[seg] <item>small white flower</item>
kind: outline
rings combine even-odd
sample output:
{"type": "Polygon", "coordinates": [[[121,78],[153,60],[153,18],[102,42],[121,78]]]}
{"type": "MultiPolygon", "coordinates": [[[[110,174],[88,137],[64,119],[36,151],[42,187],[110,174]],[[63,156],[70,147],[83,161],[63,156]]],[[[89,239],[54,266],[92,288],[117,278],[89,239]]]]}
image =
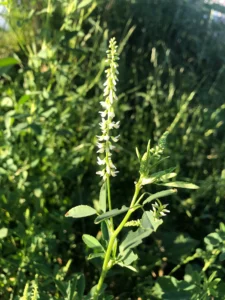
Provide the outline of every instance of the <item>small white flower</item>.
{"type": "Polygon", "coordinates": [[[95,136],[99,139],[97,140],[101,142],[102,141],[104,141],[104,136],[95,136]]]}
{"type": "Polygon", "coordinates": [[[167,209],[165,208],[169,205],[167,204],[163,205],[158,203],[157,201],[156,203],[152,204],[152,206],[153,212],[155,217],[158,218],[166,216],[170,211],[167,209]]]}
{"type": "Polygon", "coordinates": [[[101,170],[103,171],[97,171],[96,174],[100,175],[102,178],[105,174],[105,170],[101,170]]]}
{"type": "Polygon", "coordinates": [[[102,118],[105,118],[107,114],[107,111],[99,111],[99,115],[100,114],[102,118]]]}
{"type": "Polygon", "coordinates": [[[117,171],[111,170],[111,174],[114,178],[118,172],[119,174],[119,171],[117,171]]]}
{"type": "Polygon", "coordinates": [[[110,135],[105,135],[104,138],[105,141],[108,141],[110,137],[108,136],[110,135]]]}
{"type": "Polygon", "coordinates": [[[118,129],[120,125],[120,121],[117,122],[113,124],[114,126],[114,128],[118,129]]]}
{"type": "Polygon", "coordinates": [[[110,108],[110,104],[106,102],[101,101],[100,104],[101,104],[103,108],[108,109],[110,108]]]}
{"type": "Polygon", "coordinates": [[[111,159],[109,159],[109,165],[111,169],[116,169],[115,165],[112,163],[111,159]]]}
{"type": "Polygon", "coordinates": [[[112,110],[112,112],[108,112],[108,117],[112,118],[112,120],[115,116],[115,114],[112,110]]]}
{"type": "Polygon", "coordinates": [[[100,149],[105,148],[105,144],[103,143],[97,143],[97,147],[100,149]]]}
{"type": "Polygon", "coordinates": [[[162,210],[160,213],[161,216],[166,216],[166,215],[162,210]]]}
{"type": "Polygon", "coordinates": [[[100,165],[104,165],[106,163],[105,160],[106,159],[100,159],[98,156],[97,159],[97,163],[100,165]]]}
{"type": "Polygon", "coordinates": [[[118,142],[120,135],[119,135],[115,137],[112,136],[111,138],[113,142],[118,142]]]}
{"type": "Polygon", "coordinates": [[[100,149],[96,152],[99,153],[104,153],[104,148],[100,149]]]}

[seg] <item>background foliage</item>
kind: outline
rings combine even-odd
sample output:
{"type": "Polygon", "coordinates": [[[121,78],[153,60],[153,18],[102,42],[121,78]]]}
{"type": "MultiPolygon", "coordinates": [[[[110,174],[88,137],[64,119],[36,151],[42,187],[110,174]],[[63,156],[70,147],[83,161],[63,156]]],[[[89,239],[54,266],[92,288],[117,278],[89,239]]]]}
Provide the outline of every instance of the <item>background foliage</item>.
{"type": "Polygon", "coordinates": [[[198,299],[225,299],[224,243],[225,137],[224,133],[225,107],[225,71],[224,56],[225,50],[224,23],[212,18],[212,7],[203,1],[155,0],[142,1],[118,0],[113,1],[93,0],[74,1],[70,0],[45,1],[30,1],[22,0],[19,6],[15,0],[4,4],[8,7],[7,21],[10,27],[8,31],[1,30],[0,73],[1,110],[0,115],[0,204],[0,293],[1,299],[18,299],[27,293],[29,300],[38,288],[40,299],[82,299],[83,289],[86,293],[99,277],[90,262],[85,260],[87,250],[80,239],[83,232],[98,234],[91,221],[85,220],[72,222],[63,216],[70,207],[80,204],[91,204],[98,198],[99,180],[96,175],[96,137],[99,120],[99,102],[102,98],[104,75],[104,60],[109,38],[115,36],[119,43],[120,63],[118,93],[117,119],[121,119],[121,138],[120,147],[115,155],[120,175],[113,181],[113,202],[126,204],[133,191],[133,183],[138,176],[135,146],[143,150],[149,137],[154,144],[167,128],[170,132],[167,151],[170,158],[165,163],[165,167],[176,166],[180,179],[198,184],[201,189],[192,192],[184,190],[167,200],[171,213],[160,230],[139,248],[141,259],[137,262],[138,274],[115,269],[108,280],[108,292],[121,299],[198,299]],[[68,295],[72,285],[78,298],[68,295]],[[80,273],[85,273],[86,283],[84,288],[84,276],[80,273]]]}

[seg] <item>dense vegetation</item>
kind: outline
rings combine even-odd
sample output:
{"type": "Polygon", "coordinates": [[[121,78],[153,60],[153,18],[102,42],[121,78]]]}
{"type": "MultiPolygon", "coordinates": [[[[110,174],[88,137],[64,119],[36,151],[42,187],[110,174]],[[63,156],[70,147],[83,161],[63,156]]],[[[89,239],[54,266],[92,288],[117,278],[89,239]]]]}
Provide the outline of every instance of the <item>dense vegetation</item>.
{"type": "MultiPolygon", "coordinates": [[[[96,136],[99,132],[99,103],[103,98],[105,55],[110,37],[115,36],[119,44],[120,65],[119,70],[118,99],[116,110],[117,119],[121,121],[119,149],[115,155],[116,163],[120,173],[112,182],[112,196],[116,206],[126,205],[133,193],[133,182],[139,177],[135,149],[136,145],[143,154],[148,138],[154,145],[165,131],[169,130],[166,153],[170,157],[163,163],[165,168],[175,166],[181,180],[195,183],[200,187],[197,191],[183,190],[165,200],[171,212],[165,219],[161,228],[138,248],[140,259],[135,263],[139,273],[113,268],[107,279],[107,294],[119,299],[217,299],[225,299],[225,271],[224,267],[225,251],[225,216],[224,212],[225,188],[225,83],[225,39],[223,34],[225,24],[212,18],[212,7],[201,0],[147,0],[143,1],[119,0],[110,1],[98,0],[55,0],[32,1],[22,0],[19,6],[13,0],[6,4],[8,12],[6,16],[10,29],[1,31],[0,49],[0,129],[0,282],[0,299],[21,299],[27,292],[29,300],[38,295],[39,299],[83,299],[83,288],[86,295],[98,278],[99,272],[93,266],[100,266],[98,259],[90,261],[86,259],[89,251],[82,242],[81,235],[86,232],[98,237],[92,218],[72,221],[64,216],[68,209],[79,204],[93,205],[98,198],[101,181],[95,174],[98,168],[96,164],[96,136]],[[77,298],[69,294],[72,288],[78,292],[77,298]]],[[[156,186],[145,190],[152,193],[158,191],[156,186]]]]}

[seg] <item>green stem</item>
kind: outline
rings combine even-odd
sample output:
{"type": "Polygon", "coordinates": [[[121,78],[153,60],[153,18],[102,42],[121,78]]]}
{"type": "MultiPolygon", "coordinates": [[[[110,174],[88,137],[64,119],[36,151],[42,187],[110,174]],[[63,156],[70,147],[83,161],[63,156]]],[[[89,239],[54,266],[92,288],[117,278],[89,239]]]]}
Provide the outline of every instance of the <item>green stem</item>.
{"type": "MultiPolygon", "coordinates": [[[[111,210],[112,210],[111,198],[110,181],[110,177],[108,174],[107,179],[107,191],[108,197],[107,195],[108,203],[108,209],[111,210]]],[[[113,218],[110,218],[110,222],[109,226],[108,230],[109,229],[111,235],[114,231],[114,225],[113,218]]],[[[113,256],[116,257],[117,246],[117,242],[115,241],[113,249],[113,256]]]]}
{"type": "MultiPolygon", "coordinates": [[[[111,198],[110,183],[110,177],[108,174],[107,179],[107,190],[108,198],[107,196],[108,202],[108,209],[111,210],[112,210],[111,198]]],[[[110,219],[111,223],[111,229],[113,233],[114,229],[113,218],[110,219]]]]}
{"type": "Polygon", "coordinates": [[[131,214],[137,209],[133,207],[135,203],[141,188],[140,181],[135,185],[135,192],[131,203],[130,208],[123,219],[120,224],[113,233],[110,238],[108,246],[106,252],[102,268],[102,271],[97,285],[93,299],[93,300],[97,300],[105,278],[107,273],[113,265],[113,261],[110,261],[111,254],[112,250],[114,250],[114,243],[118,235],[123,228],[126,223],[129,219],[131,215],[131,214]]]}

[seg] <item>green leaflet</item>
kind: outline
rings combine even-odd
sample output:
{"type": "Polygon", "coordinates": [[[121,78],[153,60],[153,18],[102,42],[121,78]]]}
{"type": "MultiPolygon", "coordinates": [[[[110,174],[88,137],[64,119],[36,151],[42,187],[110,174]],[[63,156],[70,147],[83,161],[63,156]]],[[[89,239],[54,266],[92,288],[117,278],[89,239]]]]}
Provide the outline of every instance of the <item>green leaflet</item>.
{"type": "Polygon", "coordinates": [[[153,230],[151,229],[144,229],[140,228],[136,231],[129,231],[127,235],[123,241],[120,246],[120,251],[122,254],[125,250],[133,248],[137,246],[142,243],[142,240],[147,237],[151,234],[153,230]]]}
{"type": "Polygon", "coordinates": [[[116,264],[121,265],[119,266],[127,268],[134,272],[138,272],[136,268],[130,265],[125,265],[124,263],[120,262],[116,264]]]}
{"type": "Polygon", "coordinates": [[[86,245],[90,248],[97,248],[101,249],[105,250],[104,249],[98,240],[94,237],[90,235],[86,234],[85,233],[82,237],[83,240],[86,245]]]}
{"type": "Polygon", "coordinates": [[[126,212],[130,209],[129,208],[125,206],[121,206],[123,207],[120,209],[113,209],[102,214],[98,216],[95,220],[95,224],[97,224],[101,222],[106,219],[113,217],[126,212]]]}
{"type": "Polygon", "coordinates": [[[143,214],[141,221],[141,227],[145,229],[152,229],[152,231],[156,231],[159,226],[163,223],[162,219],[158,219],[154,217],[154,213],[151,211],[145,211],[143,214]]]}
{"type": "Polygon", "coordinates": [[[188,183],[180,181],[174,181],[176,182],[171,182],[159,184],[161,185],[171,187],[183,188],[190,189],[197,189],[200,187],[196,185],[191,183],[188,183]]]}
{"type": "Polygon", "coordinates": [[[148,197],[143,203],[143,205],[144,205],[156,199],[168,196],[177,192],[177,190],[175,189],[168,189],[170,190],[166,190],[159,192],[158,192],[148,197]]]}
{"type": "Polygon", "coordinates": [[[176,170],[175,169],[175,167],[173,167],[168,169],[167,169],[163,171],[158,172],[151,174],[151,176],[147,178],[144,178],[142,182],[142,185],[150,184],[159,181],[165,181],[176,176],[178,174],[172,171],[176,170]]]}
{"type": "Polygon", "coordinates": [[[99,206],[101,210],[105,213],[106,211],[106,183],[104,182],[101,188],[99,198],[99,206]]]}
{"type": "Polygon", "coordinates": [[[96,210],[93,208],[89,206],[85,205],[81,205],[74,207],[68,211],[65,215],[67,217],[80,218],[90,216],[96,214],[96,210]]]}
{"type": "Polygon", "coordinates": [[[108,241],[109,239],[109,235],[108,228],[106,222],[108,221],[104,222],[101,222],[101,228],[102,236],[103,240],[108,241]]]}
{"type": "Polygon", "coordinates": [[[19,61],[13,57],[8,57],[6,58],[1,58],[0,61],[0,67],[5,67],[17,64],[19,64],[19,61]]]}
{"type": "Polygon", "coordinates": [[[127,249],[127,250],[119,254],[121,255],[119,262],[123,262],[121,263],[125,266],[128,266],[132,264],[132,263],[138,259],[138,255],[134,253],[131,249],[127,249]]]}
{"type": "Polygon", "coordinates": [[[100,258],[98,257],[104,258],[104,254],[105,256],[104,252],[99,252],[101,253],[93,253],[88,256],[88,260],[89,260],[96,258],[100,258]]]}

